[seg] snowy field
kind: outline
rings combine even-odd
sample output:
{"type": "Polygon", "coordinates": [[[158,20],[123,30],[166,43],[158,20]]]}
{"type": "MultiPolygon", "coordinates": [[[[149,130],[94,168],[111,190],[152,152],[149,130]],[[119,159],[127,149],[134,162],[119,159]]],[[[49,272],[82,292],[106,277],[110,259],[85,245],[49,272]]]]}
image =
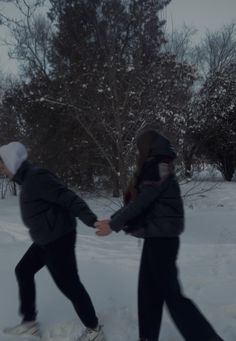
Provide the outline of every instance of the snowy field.
{"type": "MultiPolygon", "coordinates": [[[[185,294],[194,300],[225,341],[236,341],[236,182],[226,183],[220,181],[214,182],[207,182],[201,183],[189,183],[183,186],[183,194],[191,189],[190,193],[199,193],[185,198],[186,216],[186,232],[181,236],[182,244],[178,262],[183,286],[185,294]]],[[[91,296],[104,329],[108,341],[136,341],[138,337],[137,314],[136,302],[137,280],[142,242],[133,237],[129,237],[121,233],[99,238],[95,235],[93,230],[78,223],[77,256],[80,275],[91,296]]],[[[4,200],[0,200],[0,328],[20,322],[17,314],[18,304],[17,289],[14,273],[14,267],[31,243],[26,230],[21,222],[18,206],[18,198],[9,196],[4,200]]],[[[71,305],[55,286],[45,269],[37,274],[36,280],[37,286],[38,318],[43,328],[43,341],[74,341],[83,329],[71,305]]],[[[102,197],[98,198],[85,198],[100,218],[108,217],[115,205],[112,201],[102,197]]],[[[160,341],[181,341],[182,337],[178,333],[169,317],[165,311],[160,341]]],[[[20,339],[0,335],[0,341],[15,341],[20,339]]]]}

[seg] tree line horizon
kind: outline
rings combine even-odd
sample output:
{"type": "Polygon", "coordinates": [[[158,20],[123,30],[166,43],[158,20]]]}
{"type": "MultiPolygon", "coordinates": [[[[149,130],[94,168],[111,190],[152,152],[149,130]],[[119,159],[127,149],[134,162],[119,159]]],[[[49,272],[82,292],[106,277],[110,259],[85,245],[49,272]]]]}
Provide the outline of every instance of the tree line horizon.
{"type": "Polygon", "coordinates": [[[29,147],[31,160],[53,170],[68,184],[87,190],[98,188],[111,189],[115,197],[124,192],[135,164],[135,137],[145,126],[154,127],[171,140],[178,154],[176,166],[179,178],[191,178],[194,168],[203,164],[211,164],[219,170],[227,182],[232,180],[236,166],[236,26],[233,21],[215,32],[208,31],[199,44],[193,45],[194,28],[185,26],[180,30],[169,33],[165,31],[165,21],[161,13],[172,0],[48,0],[46,9],[44,0],[12,0],[20,14],[18,19],[7,17],[0,13],[0,24],[8,28],[11,36],[9,56],[18,60],[20,67],[20,76],[17,80],[2,76],[1,84],[0,121],[1,145],[17,139],[29,147]]]}

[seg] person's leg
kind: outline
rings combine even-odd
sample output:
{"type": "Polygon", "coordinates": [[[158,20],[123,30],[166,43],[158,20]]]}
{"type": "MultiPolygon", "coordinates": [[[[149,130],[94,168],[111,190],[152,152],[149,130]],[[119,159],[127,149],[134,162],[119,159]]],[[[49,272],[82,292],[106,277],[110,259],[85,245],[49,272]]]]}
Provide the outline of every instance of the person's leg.
{"type": "Polygon", "coordinates": [[[19,308],[20,313],[23,317],[23,321],[34,321],[36,318],[36,294],[34,278],[35,274],[46,264],[43,259],[42,252],[41,248],[34,244],[31,245],[31,246],[17,265],[15,269],[15,272],[18,283],[19,288],[20,310],[19,308]]]}
{"type": "Polygon", "coordinates": [[[45,249],[46,264],[56,284],[61,291],[72,303],[79,317],[84,325],[89,328],[94,329],[98,324],[98,320],[91,300],[86,290],[81,282],[78,274],[76,261],[75,250],[75,244],[76,236],[75,231],[54,242],[47,245],[45,249]]]}
{"type": "Polygon", "coordinates": [[[180,285],[178,279],[178,272],[176,264],[176,260],[179,246],[179,240],[175,239],[171,239],[168,241],[166,241],[166,245],[165,250],[170,251],[165,255],[166,259],[166,279],[165,301],[171,316],[180,332],[186,341],[197,341],[201,340],[208,341],[213,337],[217,335],[213,328],[196,306],[191,300],[187,298],[182,294],[180,285]]]}
{"type": "Polygon", "coordinates": [[[144,242],[141,261],[139,274],[138,291],[138,308],[139,326],[139,330],[140,340],[158,340],[160,329],[162,317],[162,313],[164,300],[163,295],[162,282],[160,268],[160,261],[154,255],[156,251],[155,241],[147,238],[144,242]],[[158,281],[155,281],[155,277],[153,274],[153,268],[154,268],[158,275],[159,273],[158,281]]]}

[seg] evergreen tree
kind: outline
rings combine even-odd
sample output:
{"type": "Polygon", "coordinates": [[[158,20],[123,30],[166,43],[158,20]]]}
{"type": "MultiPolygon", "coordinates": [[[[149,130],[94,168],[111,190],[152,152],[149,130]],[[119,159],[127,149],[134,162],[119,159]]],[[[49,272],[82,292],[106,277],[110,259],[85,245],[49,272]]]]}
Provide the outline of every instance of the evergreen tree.
{"type": "Polygon", "coordinates": [[[212,73],[205,83],[200,93],[198,109],[198,127],[195,127],[194,135],[196,140],[201,141],[199,152],[203,156],[220,170],[227,181],[231,181],[236,167],[236,83],[236,64],[232,64],[225,69],[224,71],[212,73]]]}
{"type": "MultiPolygon", "coordinates": [[[[98,178],[113,187],[113,194],[117,195],[126,188],[129,175],[135,156],[133,150],[136,134],[146,125],[153,125],[177,142],[181,140],[181,125],[183,121],[183,113],[190,100],[194,74],[192,67],[184,63],[177,62],[175,56],[164,52],[162,47],[166,40],[163,31],[164,21],[160,19],[160,12],[171,0],[113,0],[109,1],[103,0],[51,0],[51,8],[48,16],[55,29],[52,39],[46,43],[51,45],[47,50],[46,59],[50,63],[46,66],[47,74],[31,71],[26,81],[7,95],[9,105],[18,113],[19,121],[25,126],[21,130],[31,145],[33,154],[37,161],[45,163],[74,184],[94,185],[98,178]]],[[[31,60],[30,65],[34,65],[31,60]]]]}
{"type": "MultiPolygon", "coordinates": [[[[133,1],[124,2],[116,0],[110,1],[78,1],[52,1],[51,17],[56,14],[57,33],[54,38],[51,59],[53,76],[59,83],[61,102],[75,108],[75,116],[83,126],[93,133],[98,152],[102,152],[105,163],[113,179],[114,192],[118,193],[118,189],[126,187],[129,167],[133,158],[133,141],[136,133],[146,124],[156,124],[163,130],[164,126],[173,133],[173,118],[182,111],[187,99],[188,86],[193,83],[192,69],[187,65],[183,65],[176,62],[175,57],[161,52],[161,47],[165,40],[163,30],[164,21],[159,19],[159,13],[170,1],[133,1]]],[[[103,172],[107,174],[105,167],[103,172]]]]}

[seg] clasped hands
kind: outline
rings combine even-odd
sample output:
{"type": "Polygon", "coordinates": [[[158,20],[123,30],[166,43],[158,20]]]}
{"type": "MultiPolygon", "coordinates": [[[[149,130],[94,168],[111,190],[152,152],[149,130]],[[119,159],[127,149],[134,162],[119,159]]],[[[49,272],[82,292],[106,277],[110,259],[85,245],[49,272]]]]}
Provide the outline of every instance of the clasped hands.
{"type": "Polygon", "coordinates": [[[111,221],[107,220],[99,220],[101,221],[97,221],[94,225],[96,228],[96,234],[99,236],[106,236],[112,233],[112,230],[109,223],[111,221]]]}

